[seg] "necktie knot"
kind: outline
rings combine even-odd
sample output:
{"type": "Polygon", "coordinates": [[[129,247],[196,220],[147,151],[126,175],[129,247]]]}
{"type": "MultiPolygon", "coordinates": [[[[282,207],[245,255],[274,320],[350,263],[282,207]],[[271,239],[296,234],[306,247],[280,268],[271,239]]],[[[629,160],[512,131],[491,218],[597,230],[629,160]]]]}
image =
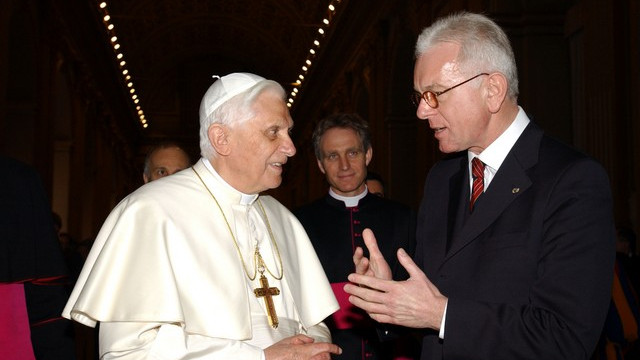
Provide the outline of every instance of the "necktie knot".
{"type": "Polygon", "coordinates": [[[470,202],[470,211],[473,211],[473,207],[479,196],[483,193],[484,189],[484,172],[485,164],[476,157],[474,157],[471,162],[472,168],[472,176],[473,180],[471,197],[470,202]]]}

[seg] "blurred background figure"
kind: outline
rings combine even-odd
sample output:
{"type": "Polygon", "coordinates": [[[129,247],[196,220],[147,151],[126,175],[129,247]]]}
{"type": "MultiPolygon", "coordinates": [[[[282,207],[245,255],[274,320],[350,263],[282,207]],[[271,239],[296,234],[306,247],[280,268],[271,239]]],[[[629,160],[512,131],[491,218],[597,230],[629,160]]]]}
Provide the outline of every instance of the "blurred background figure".
{"type": "Polygon", "coordinates": [[[609,309],[598,345],[591,360],[633,360],[640,359],[640,344],[639,340],[640,326],[640,302],[638,296],[639,287],[638,282],[640,270],[638,266],[638,257],[636,253],[636,235],[629,227],[619,226],[617,230],[616,247],[616,260],[614,270],[614,279],[612,289],[612,295],[609,309]]]}
{"type": "Polygon", "coordinates": [[[170,141],[166,141],[152,148],[147,154],[144,165],[143,179],[145,183],[173,174],[190,166],[191,162],[190,158],[187,152],[175,142],[170,141]]]}
{"type": "Polygon", "coordinates": [[[0,157],[0,166],[3,170],[0,176],[0,359],[53,359],[58,360],[75,359],[72,329],[69,321],[60,317],[67,297],[65,286],[67,279],[67,271],[64,259],[56,234],[51,208],[40,178],[36,171],[27,165],[10,158],[0,157]]]}
{"type": "Polygon", "coordinates": [[[640,264],[638,255],[636,251],[636,242],[637,240],[635,232],[630,228],[625,226],[620,226],[617,228],[616,249],[616,256],[622,267],[628,276],[636,292],[640,289],[640,264]]]}
{"type": "Polygon", "coordinates": [[[382,177],[378,174],[368,170],[366,178],[366,185],[368,189],[369,193],[382,197],[385,197],[385,192],[384,190],[385,186],[382,177]]]}

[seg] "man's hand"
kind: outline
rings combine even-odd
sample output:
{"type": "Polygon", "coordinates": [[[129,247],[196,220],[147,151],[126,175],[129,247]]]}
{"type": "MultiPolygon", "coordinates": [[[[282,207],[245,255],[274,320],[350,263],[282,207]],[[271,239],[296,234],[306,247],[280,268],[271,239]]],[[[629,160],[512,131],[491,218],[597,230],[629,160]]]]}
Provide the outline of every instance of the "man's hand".
{"type": "Polygon", "coordinates": [[[366,246],[369,251],[370,259],[365,258],[364,255],[363,248],[357,247],[353,256],[353,260],[357,274],[372,276],[382,279],[388,280],[392,280],[392,273],[390,268],[384,257],[378,247],[376,239],[372,231],[368,228],[363,231],[363,238],[366,246]]]}
{"type": "Polygon", "coordinates": [[[301,334],[286,338],[270,346],[264,350],[266,360],[331,360],[331,354],[338,355],[342,353],[342,349],[334,344],[323,342],[314,342],[314,339],[305,335],[301,334]]]}
{"type": "MultiPolygon", "coordinates": [[[[348,300],[354,305],[366,311],[372,319],[382,323],[387,323],[415,328],[429,328],[439,330],[447,300],[430,281],[423,272],[403,249],[399,249],[397,255],[400,262],[410,276],[408,280],[398,282],[383,277],[387,270],[375,267],[383,264],[378,260],[374,263],[374,258],[381,255],[377,247],[371,247],[371,240],[366,242],[372,258],[371,263],[366,270],[361,273],[354,273],[349,275],[349,281],[358,285],[349,284],[345,285],[344,290],[351,295],[348,300]]],[[[361,271],[365,268],[360,260],[361,271]]]]}

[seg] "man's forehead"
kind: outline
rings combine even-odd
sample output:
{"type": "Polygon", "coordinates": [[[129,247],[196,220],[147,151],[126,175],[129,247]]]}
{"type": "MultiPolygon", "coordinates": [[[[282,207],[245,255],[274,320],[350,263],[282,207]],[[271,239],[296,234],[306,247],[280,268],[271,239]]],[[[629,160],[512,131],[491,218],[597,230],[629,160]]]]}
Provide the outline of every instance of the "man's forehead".
{"type": "Polygon", "coordinates": [[[353,131],[354,136],[350,136],[344,137],[339,138],[334,136],[323,136],[321,143],[322,148],[325,152],[350,151],[364,151],[364,146],[362,141],[355,131],[353,131]]]}
{"type": "Polygon", "coordinates": [[[426,58],[430,61],[435,61],[439,60],[442,62],[455,61],[457,58],[461,49],[460,43],[452,42],[441,42],[435,44],[425,51],[419,58],[426,58]]]}
{"type": "Polygon", "coordinates": [[[178,147],[171,146],[173,147],[169,147],[161,148],[157,150],[153,153],[153,157],[157,157],[161,155],[165,155],[169,154],[176,155],[183,155],[184,151],[178,147]]]}
{"type": "Polygon", "coordinates": [[[252,117],[240,124],[229,126],[229,130],[248,134],[258,132],[262,133],[263,132],[272,129],[279,129],[277,130],[285,129],[287,131],[293,127],[293,121],[289,115],[278,114],[267,112],[269,113],[257,113],[252,117]]]}
{"type": "Polygon", "coordinates": [[[171,161],[178,160],[184,160],[186,163],[188,160],[188,156],[183,150],[178,147],[170,147],[166,148],[162,148],[157,150],[153,153],[151,157],[151,161],[157,166],[155,167],[160,167],[164,164],[171,161]]]}
{"type": "Polygon", "coordinates": [[[425,81],[434,82],[442,78],[453,76],[460,73],[460,65],[458,58],[460,47],[457,43],[445,42],[433,46],[418,58],[415,65],[414,74],[416,85],[428,86],[433,84],[421,83],[425,81]]]}
{"type": "Polygon", "coordinates": [[[293,121],[289,114],[279,113],[275,113],[271,112],[261,115],[263,116],[258,115],[249,120],[256,126],[260,128],[270,128],[274,127],[285,128],[289,128],[293,126],[293,121]]]}
{"type": "Polygon", "coordinates": [[[249,121],[259,122],[255,120],[262,120],[263,123],[280,124],[289,124],[286,126],[292,126],[293,121],[290,115],[289,109],[286,105],[285,100],[278,95],[270,91],[265,91],[259,94],[252,106],[252,108],[254,115],[249,121]]]}

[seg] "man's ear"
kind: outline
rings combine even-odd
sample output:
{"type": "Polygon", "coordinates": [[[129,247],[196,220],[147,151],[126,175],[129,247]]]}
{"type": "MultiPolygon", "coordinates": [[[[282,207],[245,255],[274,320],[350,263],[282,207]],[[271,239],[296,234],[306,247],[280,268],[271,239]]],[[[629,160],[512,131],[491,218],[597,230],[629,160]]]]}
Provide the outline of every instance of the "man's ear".
{"type": "Polygon", "coordinates": [[[215,151],[219,154],[224,156],[230,154],[229,137],[229,128],[221,124],[216,123],[210,126],[207,133],[209,141],[215,151]]]}
{"type": "Polygon", "coordinates": [[[322,160],[317,159],[317,164],[320,171],[324,174],[326,174],[325,170],[321,161],[322,160]]]}
{"type": "Polygon", "coordinates": [[[508,83],[506,77],[502,74],[497,72],[489,75],[487,83],[487,104],[488,108],[491,113],[497,113],[500,109],[503,103],[506,98],[508,90],[508,83]]]}
{"type": "Polygon", "coordinates": [[[366,152],[365,156],[366,160],[366,165],[368,166],[372,158],[372,151],[373,153],[372,147],[369,147],[369,148],[366,152]]]}

